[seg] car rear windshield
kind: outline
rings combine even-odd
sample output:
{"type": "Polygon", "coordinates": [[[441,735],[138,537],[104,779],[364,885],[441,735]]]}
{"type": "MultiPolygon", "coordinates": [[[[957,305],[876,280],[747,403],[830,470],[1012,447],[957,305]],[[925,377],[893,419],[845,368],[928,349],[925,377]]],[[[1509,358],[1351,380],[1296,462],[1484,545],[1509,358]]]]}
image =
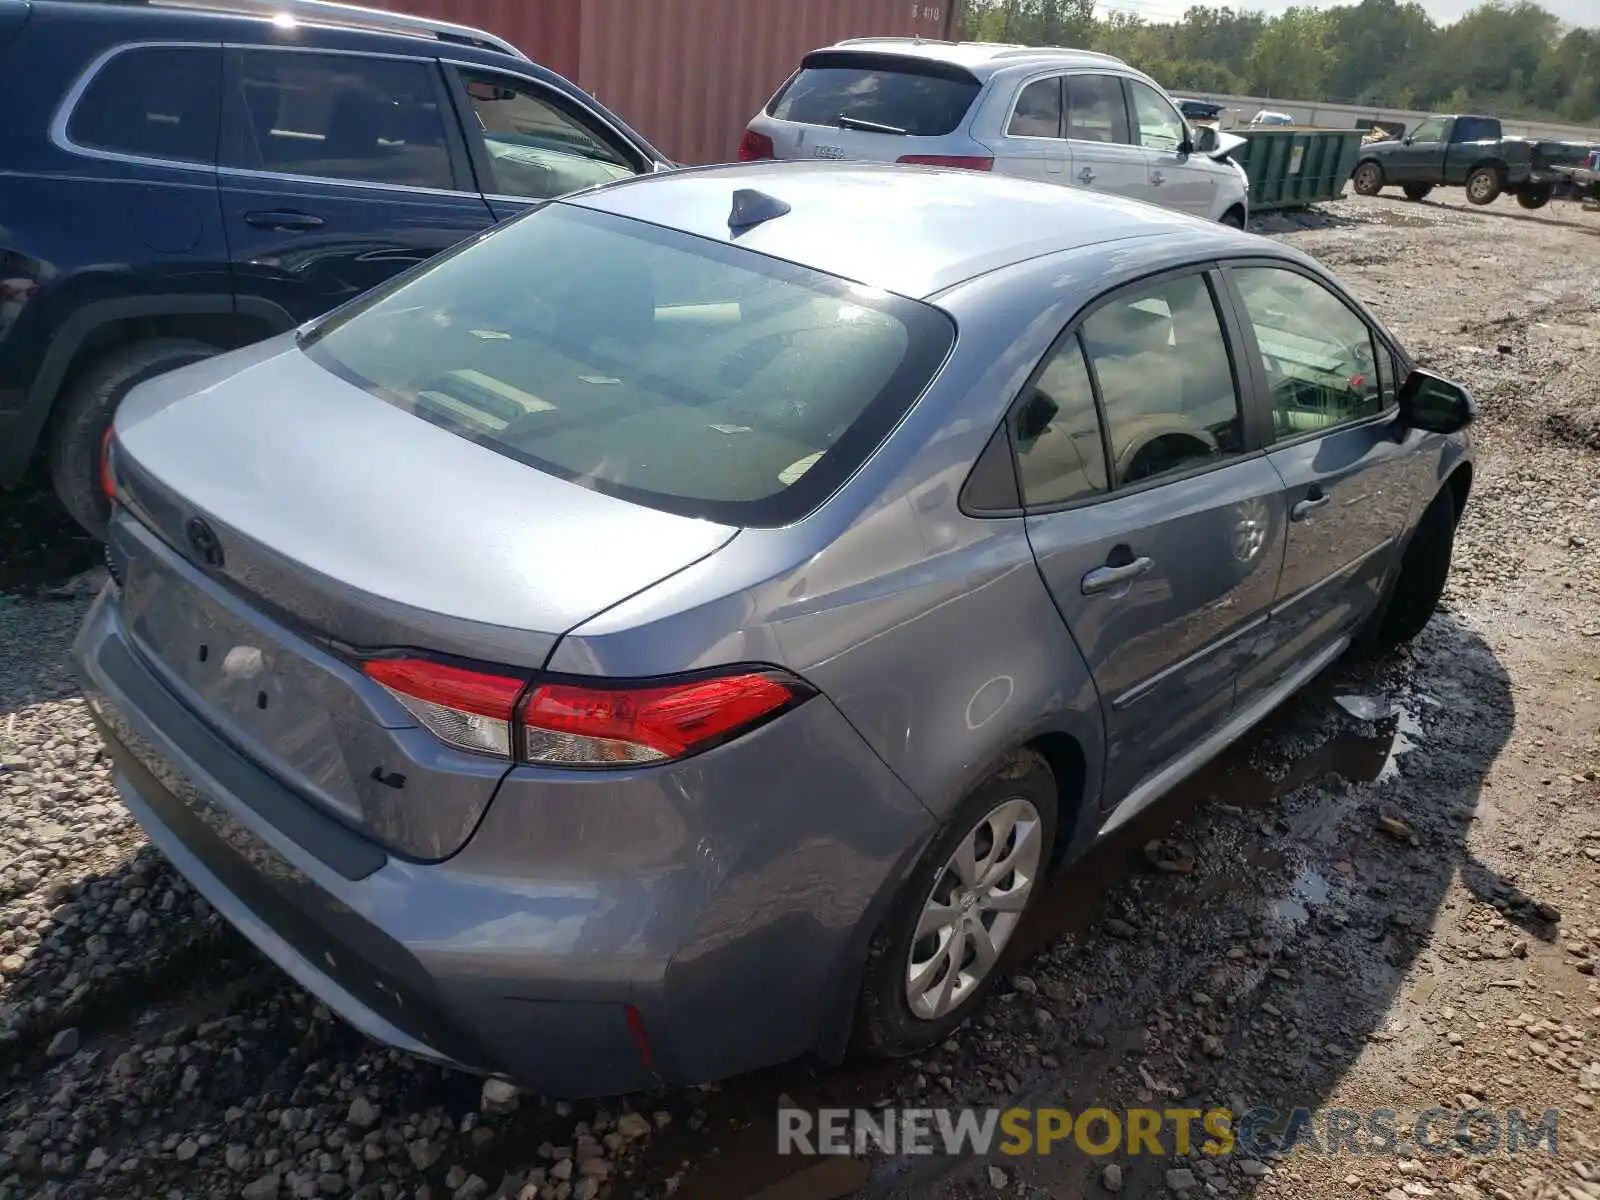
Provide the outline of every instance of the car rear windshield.
{"type": "Polygon", "coordinates": [[[712,240],[570,205],[552,203],[442,257],[339,312],[302,338],[302,348],[318,364],[402,409],[499,453],[589,488],[660,509],[734,525],[782,526],[813,510],[868,457],[926,387],[954,343],[953,323],[935,308],[712,240]]]}
{"type": "Polygon", "coordinates": [[[877,55],[842,52],[821,52],[806,56],[799,71],[768,106],[768,114],[776,119],[808,124],[838,126],[842,118],[916,136],[943,136],[958,128],[980,89],[979,81],[959,66],[892,55],[877,55]]]}

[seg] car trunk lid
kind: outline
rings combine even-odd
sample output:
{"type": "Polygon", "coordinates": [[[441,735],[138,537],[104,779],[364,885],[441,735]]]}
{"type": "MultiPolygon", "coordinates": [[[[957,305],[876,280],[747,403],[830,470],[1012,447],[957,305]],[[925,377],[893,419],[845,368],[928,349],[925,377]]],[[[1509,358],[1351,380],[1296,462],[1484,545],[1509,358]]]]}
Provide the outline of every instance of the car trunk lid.
{"type": "Polygon", "coordinates": [[[717,550],[737,534],[733,528],[642,507],[551,476],[418,419],[318,368],[287,337],[154,379],[131,393],[117,419],[114,456],[117,494],[135,516],[115,522],[111,550],[123,582],[125,620],[138,649],[185,701],[238,749],[318,805],[404,854],[433,860],[454,852],[470,834],[510,762],[450,748],[428,734],[394,698],[358,668],[360,654],[401,648],[503,666],[532,678],[566,630],[717,550]]]}

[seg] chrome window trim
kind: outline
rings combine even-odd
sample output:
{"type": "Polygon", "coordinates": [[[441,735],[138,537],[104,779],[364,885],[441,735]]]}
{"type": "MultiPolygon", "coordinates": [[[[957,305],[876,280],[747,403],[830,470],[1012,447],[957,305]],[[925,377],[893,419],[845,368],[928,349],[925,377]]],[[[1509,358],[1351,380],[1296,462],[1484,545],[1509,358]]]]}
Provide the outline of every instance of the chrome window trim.
{"type": "Polygon", "coordinates": [[[215,169],[217,176],[232,179],[278,180],[311,185],[332,185],[406,194],[482,200],[482,196],[476,192],[433,188],[354,179],[342,176],[320,176],[220,166],[215,169]]]}
{"type": "MultiPolygon", "coordinates": [[[[50,124],[50,141],[60,150],[77,156],[125,164],[191,171],[214,175],[219,170],[214,160],[210,164],[140,155],[81,145],[71,140],[67,132],[71,119],[88,88],[113,59],[126,52],[147,49],[195,49],[222,52],[223,44],[219,42],[204,42],[163,40],[122,43],[103,51],[81,72],[57,107],[50,124]]],[[[219,86],[218,102],[219,138],[221,115],[221,94],[219,86]]]]}

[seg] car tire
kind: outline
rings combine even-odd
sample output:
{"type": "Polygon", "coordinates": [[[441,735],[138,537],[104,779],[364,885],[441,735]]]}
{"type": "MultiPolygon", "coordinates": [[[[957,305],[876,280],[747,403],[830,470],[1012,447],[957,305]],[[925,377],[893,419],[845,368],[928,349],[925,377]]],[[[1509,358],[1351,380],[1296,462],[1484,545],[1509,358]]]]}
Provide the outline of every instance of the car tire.
{"type": "Polygon", "coordinates": [[[1442,487],[1424,511],[1403,553],[1397,577],[1380,607],[1357,638],[1353,647],[1358,657],[1376,654],[1406,644],[1419,634],[1436,611],[1449,574],[1458,515],[1450,487],[1442,487]]]}
{"type": "Polygon", "coordinates": [[[1517,203],[1526,210],[1535,210],[1545,207],[1552,200],[1554,189],[1550,184],[1531,185],[1517,192],[1516,197],[1517,203]]]}
{"type": "Polygon", "coordinates": [[[1246,217],[1243,209],[1237,205],[1228,209],[1219,219],[1219,223],[1234,229],[1241,230],[1246,229],[1246,217]]]}
{"type": "Polygon", "coordinates": [[[869,949],[853,1034],[857,1048],[886,1059],[909,1056],[941,1041],[976,1010],[997,980],[1012,934],[1037,901],[1054,842],[1057,817],[1057,784],[1046,760],[1031,750],[1018,750],[959,804],[927,849],[884,920],[869,949]],[[1020,831],[1007,859],[1015,869],[997,878],[989,895],[1002,894],[1007,911],[992,910],[980,898],[968,909],[959,898],[963,890],[951,865],[959,848],[975,842],[975,858],[993,841],[995,814],[1008,812],[1019,819],[1012,829],[1020,831]],[[979,964],[968,929],[973,922],[985,927],[985,937],[1002,920],[1012,917],[981,977],[974,972],[979,964]],[[939,1000],[938,985],[956,971],[945,1007],[914,1011],[911,994],[913,971],[920,963],[931,974],[922,1002],[939,1000]],[[918,927],[936,902],[952,917],[952,926],[918,937],[918,927]],[[960,964],[952,969],[946,951],[959,937],[962,953],[960,964]],[[1018,909],[1011,910],[1026,874],[1032,874],[1018,909]]]}
{"type": "Polygon", "coordinates": [[[118,405],[131,388],[148,379],[219,353],[216,347],[191,339],[165,338],[132,343],[110,351],[77,374],[57,399],[45,456],[54,489],[69,514],[94,537],[104,539],[111,508],[100,482],[100,461],[103,439],[118,405]]]}
{"type": "Polygon", "coordinates": [[[1465,182],[1466,195],[1470,203],[1481,206],[1490,204],[1501,195],[1504,185],[1501,171],[1497,167],[1484,166],[1475,169],[1470,173],[1465,182]]]}
{"type": "Polygon", "coordinates": [[[1403,186],[1403,193],[1409,201],[1418,202],[1426,198],[1433,189],[1433,184],[1407,184],[1403,186]]]}
{"type": "Polygon", "coordinates": [[[1357,194],[1365,196],[1377,196],[1384,185],[1384,178],[1381,165],[1376,160],[1367,160],[1357,165],[1352,176],[1352,185],[1357,194]]]}

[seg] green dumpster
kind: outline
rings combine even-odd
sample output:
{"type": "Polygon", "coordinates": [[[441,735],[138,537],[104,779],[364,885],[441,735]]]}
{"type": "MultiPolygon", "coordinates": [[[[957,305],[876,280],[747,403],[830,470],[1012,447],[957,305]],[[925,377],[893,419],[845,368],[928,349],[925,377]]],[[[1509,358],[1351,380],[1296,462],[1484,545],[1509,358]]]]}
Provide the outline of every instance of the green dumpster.
{"type": "Polygon", "coordinates": [[[1226,130],[1246,140],[1232,156],[1245,168],[1249,181],[1249,205],[1251,212],[1294,207],[1339,198],[1357,162],[1365,130],[1356,129],[1327,129],[1292,127],[1267,127],[1226,130]]]}

